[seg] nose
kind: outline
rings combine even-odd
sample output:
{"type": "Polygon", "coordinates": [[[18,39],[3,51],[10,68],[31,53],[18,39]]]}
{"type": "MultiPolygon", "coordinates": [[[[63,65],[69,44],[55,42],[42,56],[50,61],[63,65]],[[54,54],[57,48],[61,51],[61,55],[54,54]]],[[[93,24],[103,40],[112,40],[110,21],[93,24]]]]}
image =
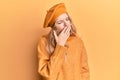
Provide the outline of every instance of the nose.
{"type": "Polygon", "coordinates": [[[67,27],[67,23],[68,22],[64,21],[64,26],[67,27]]]}

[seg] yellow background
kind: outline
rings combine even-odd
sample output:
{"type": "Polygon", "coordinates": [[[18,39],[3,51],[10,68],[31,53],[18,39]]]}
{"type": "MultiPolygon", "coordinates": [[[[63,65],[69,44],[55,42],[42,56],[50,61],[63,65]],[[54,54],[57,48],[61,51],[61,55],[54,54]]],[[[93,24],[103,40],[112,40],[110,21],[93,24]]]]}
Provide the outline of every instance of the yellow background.
{"type": "Polygon", "coordinates": [[[45,15],[47,10],[56,3],[63,2],[65,3],[68,11],[72,18],[74,23],[77,27],[78,33],[84,41],[87,50],[89,62],[90,70],[91,80],[120,80],[120,0],[2,0],[4,1],[0,1],[0,80],[40,80],[40,76],[37,72],[37,58],[36,45],[39,38],[42,34],[46,34],[49,29],[45,31],[42,27],[45,15]]]}

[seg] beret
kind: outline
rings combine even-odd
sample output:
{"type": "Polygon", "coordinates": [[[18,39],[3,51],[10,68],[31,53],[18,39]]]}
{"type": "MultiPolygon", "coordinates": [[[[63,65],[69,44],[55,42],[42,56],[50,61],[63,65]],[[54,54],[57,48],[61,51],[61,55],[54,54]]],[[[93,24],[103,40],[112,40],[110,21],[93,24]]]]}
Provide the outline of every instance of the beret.
{"type": "Polygon", "coordinates": [[[43,27],[45,28],[48,27],[52,27],[57,17],[64,13],[67,13],[66,8],[64,4],[65,3],[61,3],[57,4],[52,7],[48,10],[46,15],[45,18],[43,27]]]}

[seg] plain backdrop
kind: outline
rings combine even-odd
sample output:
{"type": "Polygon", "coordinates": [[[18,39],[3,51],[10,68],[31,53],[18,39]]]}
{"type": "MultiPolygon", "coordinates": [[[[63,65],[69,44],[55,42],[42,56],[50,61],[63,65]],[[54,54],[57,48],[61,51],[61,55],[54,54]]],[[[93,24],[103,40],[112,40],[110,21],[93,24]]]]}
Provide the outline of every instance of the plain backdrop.
{"type": "Polygon", "coordinates": [[[49,29],[43,29],[43,24],[46,13],[47,10],[55,4],[57,3],[64,2],[67,8],[68,12],[72,18],[74,23],[77,28],[78,33],[79,35],[83,40],[87,51],[89,63],[91,80],[120,80],[120,0],[2,0],[4,1],[0,1],[0,80],[41,80],[39,75],[37,72],[38,65],[37,52],[36,46],[40,36],[48,33],[49,29]]]}

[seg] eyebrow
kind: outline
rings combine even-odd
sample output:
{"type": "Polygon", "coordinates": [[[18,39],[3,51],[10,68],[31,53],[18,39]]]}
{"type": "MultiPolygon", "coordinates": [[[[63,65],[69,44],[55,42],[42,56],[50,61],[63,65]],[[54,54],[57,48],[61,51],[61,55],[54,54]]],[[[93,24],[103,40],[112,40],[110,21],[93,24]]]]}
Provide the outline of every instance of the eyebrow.
{"type": "MultiPolygon", "coordinates": [[[[56,22],[63,21],[64,19],[60,19],[61,20],[56,20],[56,22]]],[[[70,19],[69,18],[68,15],[65,19],[68,19],[66,18],[70,19]]]]}
{"type": "Polygon", "coordinates": [[[55,22],[60,22],[64,20],[58,20],[55,22]]]}

